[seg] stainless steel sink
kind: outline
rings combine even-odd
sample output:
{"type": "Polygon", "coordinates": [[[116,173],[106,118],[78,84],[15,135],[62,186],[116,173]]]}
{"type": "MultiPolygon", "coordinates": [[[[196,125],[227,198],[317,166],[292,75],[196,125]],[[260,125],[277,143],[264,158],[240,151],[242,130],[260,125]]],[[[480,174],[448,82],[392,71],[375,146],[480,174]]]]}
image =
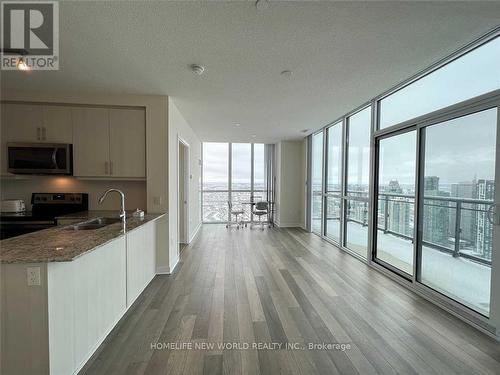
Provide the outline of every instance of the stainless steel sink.
{"type": "Polygon", "coordinates": [[[105,226],[120,222],[123,220],[120,218],[115,218],[99,217],[94,219],[93,219],[77,224],[68,226],[66,229],[69,230],[92,230],[101,228],[105,226]]]}

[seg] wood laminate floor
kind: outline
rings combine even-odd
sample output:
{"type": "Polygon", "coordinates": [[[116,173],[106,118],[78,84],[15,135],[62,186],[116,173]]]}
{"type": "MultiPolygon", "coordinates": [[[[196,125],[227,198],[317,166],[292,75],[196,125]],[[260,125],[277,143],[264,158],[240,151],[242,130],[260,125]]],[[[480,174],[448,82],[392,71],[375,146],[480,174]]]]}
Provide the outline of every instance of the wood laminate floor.
{"type": "Polygon", "coordinates": [[[355,374],[500,374],[500,345],[495,341],[316,236],[297,229],[228,229],[220,225],[204,225],[198,238],[182,252],[180,263],[172,276],[156,276],[81,373],[87,374],[355,374]],[[242,346],[237,349],[213,347],[209,350],[181,348],[181,345],[200,345],[220,342],[248,344],[249,350],[242,346]],[[302,350],[309,343],[344,343],[343,349],[302,350]],[[289,344],[289,349],[252,348],[252,343],[289,344]],[[178,343],[178,348],[162,351],[164,345],[178,343]]]}

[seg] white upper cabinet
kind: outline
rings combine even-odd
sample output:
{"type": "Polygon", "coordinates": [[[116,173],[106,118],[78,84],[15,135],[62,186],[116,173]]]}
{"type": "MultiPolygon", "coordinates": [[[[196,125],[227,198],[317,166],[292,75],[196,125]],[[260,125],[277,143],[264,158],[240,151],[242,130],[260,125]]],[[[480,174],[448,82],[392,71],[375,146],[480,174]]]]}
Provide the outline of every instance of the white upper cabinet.
{"type": "Polygon", "coordinates": [[[73,131],[71,113],[71,108],[64,106],[43,106],[43,124],[41,132],[41,142],[60,143],[73,143],[73,131]]]}
{"type": "Polygon", "coordinates": [[[73,126],[73,168],[75,176],[90,177],[96,177],[109,176],[109,110],[105,108],[75,108],[72,110],[73,126]]]}
{"type": "Polygon", "coordinates": [[[140,178],[146,178],[145,123],[145,112],[141,109],[118,109],[96,108],[75,108],[72,113],[73,119],[74,145],[73,149],[74,175],[81,177],[140,178]]]}
{"type": "Polygon", "coordinates": [[[138,178],[146,176],[145,143],[145,114],[143,109],[109,109],[109,116],[110,154],[110,174],[114,177],[131,177],[138,178]]]}
{"type": "Polygon", "coordinates": [[[7,103],[2,105],[2,134],[6,142],[65,143],[72,143],[73,139],[72,129],[71,112],[70,108],[63,106],[45,106],[33,104],[13,104],[7,103]]]}
{"type": "MultiPolygon", "coordinates": [[[[42,106],[38,105],[2,103],[2,137],[4,142],[41,142],[43,121],[42,114],[42,106]]],[[[70,122],[67,126],[71,126],[70,122]]]]}

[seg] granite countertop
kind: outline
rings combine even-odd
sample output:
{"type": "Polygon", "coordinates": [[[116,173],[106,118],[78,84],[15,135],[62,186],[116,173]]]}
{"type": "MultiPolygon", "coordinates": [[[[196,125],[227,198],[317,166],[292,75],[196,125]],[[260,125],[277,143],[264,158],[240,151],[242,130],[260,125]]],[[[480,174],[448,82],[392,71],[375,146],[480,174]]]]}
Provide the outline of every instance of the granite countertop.
{"type": "MultiPolygon", "coordinates": [[[[146,223],[163,216],[165,214],[146,214],[144,218],[127,217],[125,233],[121,222],[108,225],[98,229],[88,230],[72,230],[66,229],[72,225],[61,226],[30,233],[0,241],[0,263],[38,263],[71,261],[105,244],[146,223]]],[[[79,219],[83,222],[96,217],[117,217],[117,211],[87,211],[68,215],[61,217],[79,219]]]]}

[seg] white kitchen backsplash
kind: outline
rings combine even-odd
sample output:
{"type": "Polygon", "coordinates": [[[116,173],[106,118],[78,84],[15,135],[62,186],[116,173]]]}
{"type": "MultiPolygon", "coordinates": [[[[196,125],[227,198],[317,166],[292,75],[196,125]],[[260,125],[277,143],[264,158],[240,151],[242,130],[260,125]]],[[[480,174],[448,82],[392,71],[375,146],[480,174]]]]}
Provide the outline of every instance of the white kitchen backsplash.
{"type": "Polygon", "coordinates": [[[111,194],[100,206],[97,201],[100,195],[108,188],[116,188],[122,190],[126,195],[126,210],[146,209],[146,181],[128,181],[82,180],[68,176],[28,176],[18,179],[13,179],[7,178],[1,180],[1,189],[0,191],[1,199],[23,199],[26,203],[26,209],[30,210],[31,193],[36,192],[76,192],[89,193],[89,210],[110,210],[119,209],[120,205],[120,200],[118,195],[112,196],[111,194]]]}

